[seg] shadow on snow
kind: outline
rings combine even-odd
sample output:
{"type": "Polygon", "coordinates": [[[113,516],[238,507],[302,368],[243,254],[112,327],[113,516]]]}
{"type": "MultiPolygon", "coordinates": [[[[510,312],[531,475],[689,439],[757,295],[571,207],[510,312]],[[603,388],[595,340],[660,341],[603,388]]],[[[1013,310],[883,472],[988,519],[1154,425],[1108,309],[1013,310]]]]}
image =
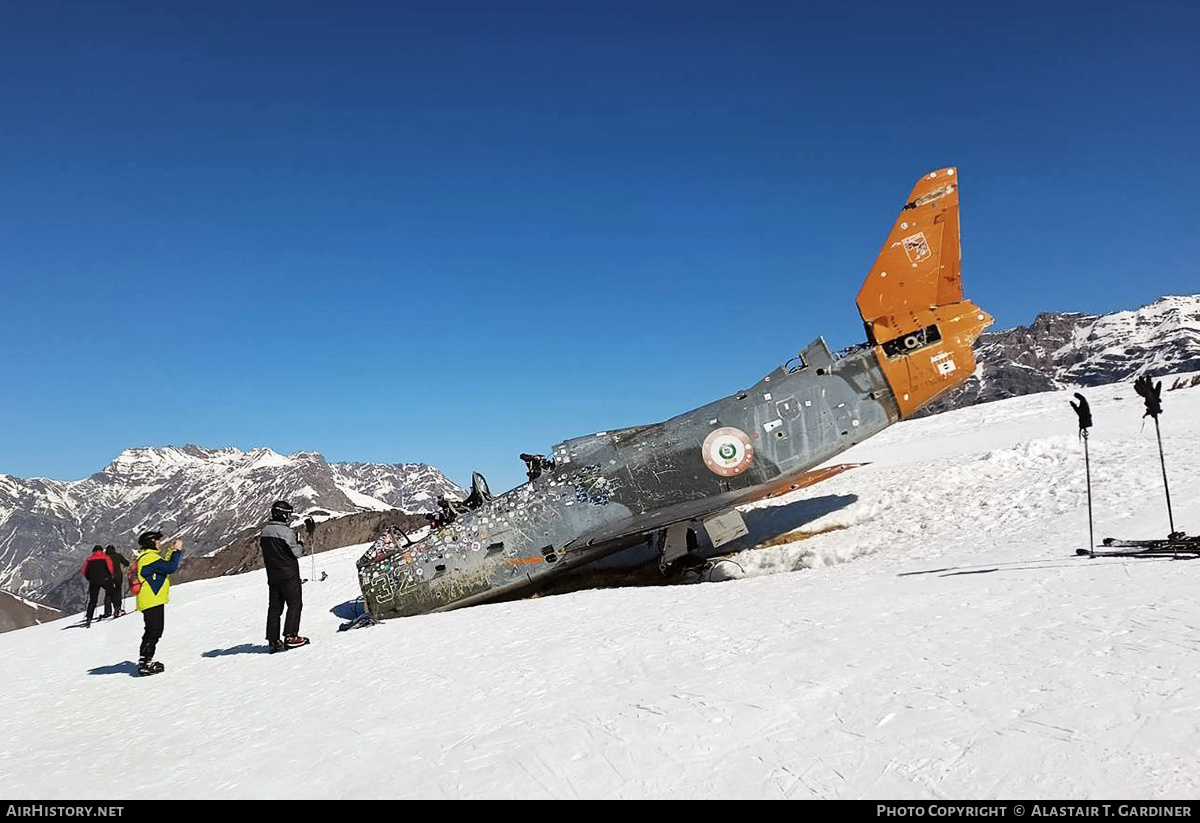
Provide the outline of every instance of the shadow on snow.
{"type": "Polygon", "coordinates": [[[269,653],[269,648],[265,643],[260,645],[245,643],[225,649],[216,649],[204,652],[201,656],[207,658],[212,658],[231,655],[246,654],[265,654],[269,653]]]}
{"type": "Polygon", "coordinates": [[[88,675],[97,675],[126,674],[132,676],[138,676],[138,671],[137,664],[132,661],[127,660],[117,664],[93,668],[88,671],[88,675]]]}

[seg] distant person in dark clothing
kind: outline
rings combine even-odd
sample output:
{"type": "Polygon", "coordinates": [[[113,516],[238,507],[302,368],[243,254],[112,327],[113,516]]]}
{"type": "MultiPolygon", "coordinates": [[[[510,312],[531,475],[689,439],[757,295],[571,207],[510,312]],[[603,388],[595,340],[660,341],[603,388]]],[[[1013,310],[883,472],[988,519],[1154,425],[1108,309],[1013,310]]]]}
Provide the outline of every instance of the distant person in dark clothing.
{"type": "Polygon", "coordinates": [[[164,535],[159,531],[148,531],[139,536],[140,553],[137,558],[137,594],[136,598],[137,608],[143,614],[145,628],[140,648],[138,670],[138,675],[152,675],[163,671],[165,666],[153,659],[158,642],[163,633],[165,606],[169,601],[170,575],[177,571],[182,557],[182,541],[176,539],[164,557],[160,543],[164,535]]]}
{"type": "Polygon", "coordinates": [[[88,581],[89,593],[85,625],[90,628],[101,587],[106,591],[106,599],[111,598],[115,599],[114,580],[114,573],[112,561],[106,554],[102,546],[96,545],[84,564],[81,571],[82,576],[88,581]]]}
{"type": "Polygon", "coordinates": [[[114,580],[112,590],[115,594],[115,600],[106,589],[106,594],[104,610],[104,617],[119,617],[124,614],[123,605],[123,591],[125,570],[129,565],[129,560],[122,555],[112,544],[106,547],[105,552],[112,564],[114,580]]]}
{"type": "Polygon", "coordinates": [[[299,635],[300,620],[302,609],[302,586],[298,561],[303,554],[303,545],[290,525],[293,508],[287,501],[277,501],[271,508],[269,521],[260,532],[259,538],[268,580],[269,598],[266,633],[270,653],[296,648],[308,644],[310,640],[299,635]],[[283,628],[283,639],[280,641],[280,619],[286,604],[287,613],[283,628]]]}

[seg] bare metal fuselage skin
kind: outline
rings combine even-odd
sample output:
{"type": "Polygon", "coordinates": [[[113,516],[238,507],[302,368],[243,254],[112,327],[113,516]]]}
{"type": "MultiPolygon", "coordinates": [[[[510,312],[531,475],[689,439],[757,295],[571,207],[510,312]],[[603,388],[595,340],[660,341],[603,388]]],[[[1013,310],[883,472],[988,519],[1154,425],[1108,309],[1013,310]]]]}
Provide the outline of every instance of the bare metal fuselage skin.
{"type": "Polygon", "coordinates": [[[481,603],[528,591],[556,575],[643,542],[668,545],[681,526],[699,526],[741,504],[779,494],[821,479],[808,471],[914,412],[944,391],[965,381],[974,372],[973,342],[992,319],[962,295],[957,170],[946,167],[923,176],[915,184],[858,295],[857,304],[867,332],[867,346],[835,361],[822,339],[811,344],[798,359],[771,372],[752,387],[661,423],[577,437],[554,446],[553,468],[505,494],[487,500],[417,542],[405,544],[386,533],[358,561],[360,583],[368,611],[379,617],[406,616],[481,603]]]}

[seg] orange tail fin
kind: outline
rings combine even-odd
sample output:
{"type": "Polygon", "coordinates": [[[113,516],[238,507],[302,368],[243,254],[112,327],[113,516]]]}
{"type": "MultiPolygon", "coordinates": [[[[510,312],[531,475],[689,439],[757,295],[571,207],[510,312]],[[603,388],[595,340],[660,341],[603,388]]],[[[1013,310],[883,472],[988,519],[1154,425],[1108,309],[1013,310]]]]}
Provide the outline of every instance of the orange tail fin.
{"type": "Polygon", "coordinates": [[[943,168],[923,176],[914,187],[858,295],[857,302],[869,339],[899,406],[901,417],[907,417],[943,392],[966,381],[976,369],[972,346],[983,330],[992,324],[992,317],[962,296],[958,182],[956,168],[943,168]]]}

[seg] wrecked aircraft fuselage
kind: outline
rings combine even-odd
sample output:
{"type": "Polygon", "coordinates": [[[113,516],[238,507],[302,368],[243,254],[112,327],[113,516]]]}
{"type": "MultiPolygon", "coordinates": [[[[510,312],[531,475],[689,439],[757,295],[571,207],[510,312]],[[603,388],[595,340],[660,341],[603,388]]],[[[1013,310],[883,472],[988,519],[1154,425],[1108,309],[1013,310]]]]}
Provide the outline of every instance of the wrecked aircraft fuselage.
{"type": "Polygon", "coordinates": [[[702,528],[716,547],[746,532],[735,506],[790,491],[827,477],[833,470],[811,470],[904,417],[974,373],[972,344],[992,319],[961,296],[956,170],[943,169],[921,178],[914,189],[859,294],[858,305],[868,332],[868,345],[836,360],[822,339],[814,341],[798,356],[746,389],[660,423],[576,437],[556,445],[550,458],[524,454],[531,481],[493,498],[478,474],[467,503],[452,505],[449,520],[415,543],[394,534],[383,535],[357,563],[366,608],[376,617],[405,616],[475,604],[530,592],[549,579],[634,545],[649,543],[658,551],[663,570],[690,553],[702,528]]]}

